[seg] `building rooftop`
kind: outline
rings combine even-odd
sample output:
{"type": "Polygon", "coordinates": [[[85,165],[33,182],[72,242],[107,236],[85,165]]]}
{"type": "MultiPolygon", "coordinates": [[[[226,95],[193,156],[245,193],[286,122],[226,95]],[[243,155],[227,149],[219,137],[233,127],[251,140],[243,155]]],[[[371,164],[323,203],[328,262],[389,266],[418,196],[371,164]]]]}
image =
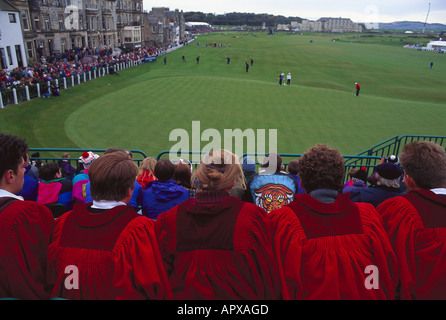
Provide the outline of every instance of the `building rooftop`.
{"type": "Polygon", "coordinates": [[[15,7],[6,0],[0,0],[0,11],[19,11],[15,7]]]}

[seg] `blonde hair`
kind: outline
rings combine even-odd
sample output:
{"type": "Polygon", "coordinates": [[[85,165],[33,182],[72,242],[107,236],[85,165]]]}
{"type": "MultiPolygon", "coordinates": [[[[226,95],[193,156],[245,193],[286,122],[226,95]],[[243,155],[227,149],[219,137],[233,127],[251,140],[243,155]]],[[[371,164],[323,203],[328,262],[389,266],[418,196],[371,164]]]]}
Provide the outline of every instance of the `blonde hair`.
{"type": "Polygon", "coordinates": [[[229,191],[238,182],[242,188],[246,189],[246,186],[242,167],[237,157],[229,151],[221,149],[221,150],[211,151],[203,157],[202,161],[198,167],[194,172],[192,179],[198,181],[198,190],[224,190],[229,191]]]}
{"type": "Polygon", "coordinates": [[[139,167],[139,177],[143,172],[144,171],[149,171],[153,173],[154,171],[155,166],[157,162],[158,161],[154,158],[150,157],[146,158],[141,162],[141,163],[139,167]]]}

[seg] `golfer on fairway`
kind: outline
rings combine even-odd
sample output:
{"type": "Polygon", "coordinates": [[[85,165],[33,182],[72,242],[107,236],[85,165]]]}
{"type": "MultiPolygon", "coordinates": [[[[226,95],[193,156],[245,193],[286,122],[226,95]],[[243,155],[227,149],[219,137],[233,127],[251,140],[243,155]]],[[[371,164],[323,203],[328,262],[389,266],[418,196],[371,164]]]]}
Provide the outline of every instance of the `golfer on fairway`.
{"type": "Polygon", "coordinates": [[[356,96],[359,96],[360,86],[356,81],[355,85],[356,91],[356,96]]]}

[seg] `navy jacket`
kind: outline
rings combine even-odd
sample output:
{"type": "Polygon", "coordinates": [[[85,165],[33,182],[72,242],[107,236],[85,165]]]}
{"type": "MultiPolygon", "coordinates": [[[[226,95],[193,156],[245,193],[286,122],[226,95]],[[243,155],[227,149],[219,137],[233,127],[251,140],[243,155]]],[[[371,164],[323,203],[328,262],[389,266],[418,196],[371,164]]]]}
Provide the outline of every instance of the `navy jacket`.
{"type": "Polygon", "coordinates": [[[390,198],[403,195],[405,193],[399,193],[398,189],[382,187],[383,186],[374,186],[376,187],[362,188],[357,188],[353,189],[350,193],[350,200],[354,202],[362,202],[371,203],[375,208],[381,203],[390,198]]]}

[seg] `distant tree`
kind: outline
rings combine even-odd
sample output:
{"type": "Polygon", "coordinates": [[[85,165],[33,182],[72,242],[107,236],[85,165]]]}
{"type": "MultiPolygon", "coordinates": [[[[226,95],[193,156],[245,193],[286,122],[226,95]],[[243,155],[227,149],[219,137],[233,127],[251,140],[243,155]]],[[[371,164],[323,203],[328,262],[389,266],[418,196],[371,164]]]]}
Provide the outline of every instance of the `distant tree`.
{"type": "Polygon", "coordinates": [[[268,27],[274,27],[278,24],[289,24],[293,21],[302,22],[302,18],[298,17],[293,17],[277,16],[269,14],[241,13],[233,12],[219,15],[215,15],[211,13],[193,12],[186,12],[182,14],[184,14],[185,20],[190,22],[195,21],[205,22],[214,25],[220,25],[239,26],[243,25],[254,26],[262,26],[264,22],[268,27]]]}

